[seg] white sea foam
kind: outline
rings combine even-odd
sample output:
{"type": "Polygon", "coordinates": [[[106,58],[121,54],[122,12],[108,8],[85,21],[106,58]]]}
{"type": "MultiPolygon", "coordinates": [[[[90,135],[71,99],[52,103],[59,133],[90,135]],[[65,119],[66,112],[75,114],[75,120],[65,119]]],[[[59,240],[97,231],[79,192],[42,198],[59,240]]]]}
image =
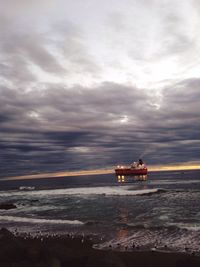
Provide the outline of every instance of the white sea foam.
{"type": "Polygon", "coordinates": [[[0,216],[0,221],[18,222],[25,223],[48,224],[64,224],[79,225],[83,225],[84,223],[78,220],[70,220],[52,219],[46,219],[30,218],[26,217],[8,216],[0,216]]]}
{"type": "Polygon", "coordinates": [[[16,196],[22,196],[20,195],[27,196],[32,196],[43,197],[49,195],[47,196],[74,195],[80,195],[78,196],[85,195],[98,195],[119,196],[132,196],[150,194],[159,192],[160,188],[148,189],[135,190],[130,186],[122,186],[124,187],[118,186],[112,186],[108,187],[92,187],[74,188],[60,189],[48,190],[44,190],[20,192],[16,191],[14,192],[4,192],[0,194],[1,197],[16,196]]]}
{"type": "Polygon", "coordinates": [[[32,186],[21,186],[20,185],[19,190],[35,190],[35,187],[34,186],[30,187],[32,186]]]}
{"type": "Polygon", "coordinates": [[[179,223],[168,223],[168,226],[175,226],[181,229],[185,229],[189,231],[200,231],[200,225],[193,224],[179,223]]]}

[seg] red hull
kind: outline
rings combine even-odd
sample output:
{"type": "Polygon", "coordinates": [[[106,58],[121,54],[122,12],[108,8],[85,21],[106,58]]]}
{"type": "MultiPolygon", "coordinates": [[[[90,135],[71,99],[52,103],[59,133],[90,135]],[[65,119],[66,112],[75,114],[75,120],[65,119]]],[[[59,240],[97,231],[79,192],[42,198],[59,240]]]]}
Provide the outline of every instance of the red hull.
{"type": "Polygon", "coordinates": [[[125,168],[119,168],[115,169],[116,176],[117,175],[146,175],[147,173],[147,168],[143,169],[125,168]]]}

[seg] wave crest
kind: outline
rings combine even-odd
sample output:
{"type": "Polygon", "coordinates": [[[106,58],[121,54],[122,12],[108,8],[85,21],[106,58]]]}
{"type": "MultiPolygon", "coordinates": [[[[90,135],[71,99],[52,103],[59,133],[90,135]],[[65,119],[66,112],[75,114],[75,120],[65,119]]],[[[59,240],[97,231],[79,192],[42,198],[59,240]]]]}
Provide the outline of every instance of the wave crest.
{"type": "Polygon", "coordinates": [[[7,192],[1,193],[2,198],[3,197],[10,196],[11,194],[17,196],[26,194],[28,196],[34,196],[43,197],[47,196],[74,195],[84,196],[93,195],[114,196],[129,196],[146,195],[150,195],[156,193],[161,193],[166,192],[166,190],[158,188],[148,189],[140,189],[136,190],[132,188],[134,187],[128,186],[107,186],[105,187],[82,187],[76,188],[56,189],[47,190],[27,191],[7,192]]]}
{"type": "Polygon", "coordinates": [[[26,223],[32,223],[51,224],[64,224],[79,225],[83,225],[84,223],[78,220],[65,220],[57,219],[59,220],[53,219],[48,219],[30,218],[26,217],[8,216],[0,216],[0,220],[3,221],[15,222],[26,223]]]}

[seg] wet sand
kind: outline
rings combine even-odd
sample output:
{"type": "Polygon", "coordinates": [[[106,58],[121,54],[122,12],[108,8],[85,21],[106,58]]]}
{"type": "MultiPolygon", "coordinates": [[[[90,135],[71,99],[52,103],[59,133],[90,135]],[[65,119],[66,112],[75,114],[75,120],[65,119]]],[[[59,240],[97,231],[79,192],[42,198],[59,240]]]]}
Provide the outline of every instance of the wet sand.
{"type": "Polygon", "coordinates": [[[68,235],[60,236],[44,236],[38,235],[33,237],[28,234],[24,235],[20,235],[17,233],[12,233],[5,229],[0,229],[0,266],[3,267],[80,267],[105,267],[109,266],[120,267],[186,267],[200,267],[200,257],[195,255],[180,253],[171,253],[151,251],[140,251],[122,252],[109,250],[105,251],[94,249],[92,240],[88,237],[76,237],[68,235]]]}

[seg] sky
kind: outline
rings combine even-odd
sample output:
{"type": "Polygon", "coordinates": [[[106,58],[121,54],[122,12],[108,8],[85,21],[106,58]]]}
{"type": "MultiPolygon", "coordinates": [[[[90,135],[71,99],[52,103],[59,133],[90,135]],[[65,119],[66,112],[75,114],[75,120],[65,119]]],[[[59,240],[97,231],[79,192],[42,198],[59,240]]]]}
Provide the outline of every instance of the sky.
{"type": "Polygon", "coordinates": [[[200,4],[199,0],[80,0],[20,0],[0,0],[0,167],[0,177],[48,172],[101,169],[110,168],[118,164],[130,163],[142,157],[148,165],[187,164],[199,165],[200,161],[200,108],[199,104],[200,94],[200,4]]]}

